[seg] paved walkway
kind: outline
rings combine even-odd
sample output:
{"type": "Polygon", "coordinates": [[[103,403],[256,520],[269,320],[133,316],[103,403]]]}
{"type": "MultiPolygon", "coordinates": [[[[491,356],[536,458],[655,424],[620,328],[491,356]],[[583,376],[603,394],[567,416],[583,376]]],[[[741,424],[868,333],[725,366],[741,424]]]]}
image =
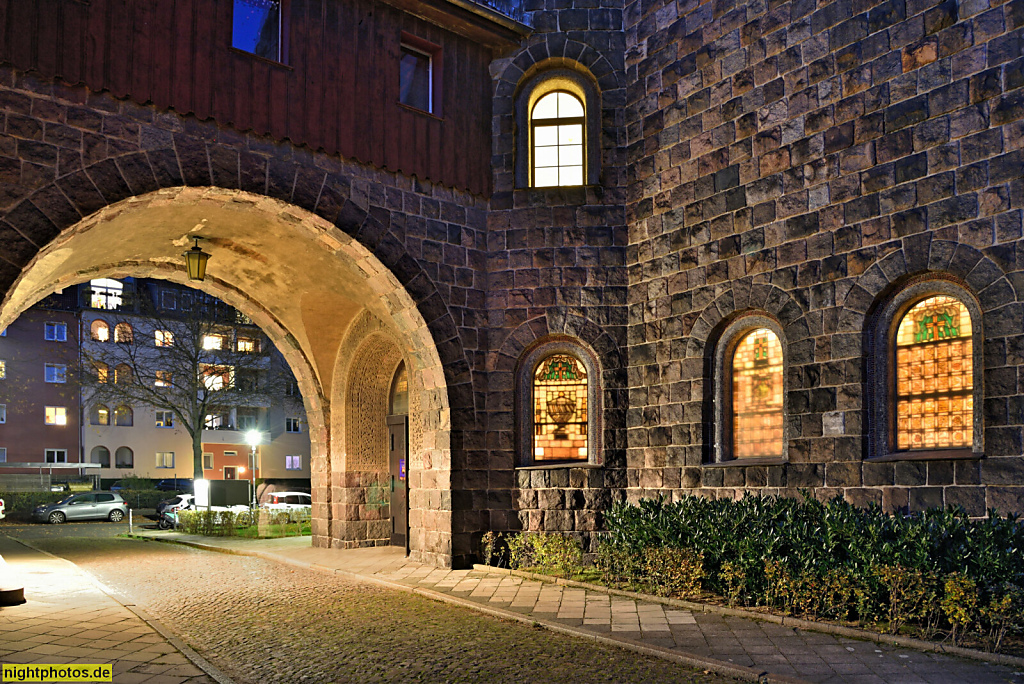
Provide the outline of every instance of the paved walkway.
{"type": "Polygon", "coordinates": [[[25,546],[0,533],[0,554],[6,562],[4,569],[7,581],[24,587],[27,602],[17,606],[0,607],[0,663],[16,664],[113,664],[113,682],[120,684],[213,684],[217,681],[194,664],[174,645],[175,638],[162,636],[150,622],[106,594],[86,575],[69,562],[25,546]]]}
{"type": "Polygon", "coordinates": [[[413,591],[508,618],[540,623],[546,627],[659,655],[753,680],[766,674],[774,681],[943,684],[952,682],[1024,684],[1024,669],[893,647],[751,619],[675,608],[655,602],[615,596],[596,590],[569,587],[488,571],[439,569],[410,561],[397,549],[389,547],[347,550],[311,548],[308,537],[257,541],[245,539],[192,536],[144,529],[137,536],[180,542],[233,553],[253,555],[413,591]]]}

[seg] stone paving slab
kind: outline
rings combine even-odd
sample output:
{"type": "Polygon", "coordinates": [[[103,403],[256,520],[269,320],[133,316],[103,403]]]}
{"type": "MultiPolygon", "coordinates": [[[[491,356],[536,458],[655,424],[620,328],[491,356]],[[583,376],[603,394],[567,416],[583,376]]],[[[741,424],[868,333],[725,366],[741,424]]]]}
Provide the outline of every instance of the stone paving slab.
{"type": "MultiPolygon", "coordinates": [[[[0,607],[0,662],[23,664],[113,664],[113,681],[122,684],[217,684],[218,680],[194,664],[140,616],[105,593],[86,575],[69,562],[30,548],[0,534],[0,555],[7,561],[5,570],[23,586],[26,602],[20,605],[0,607]]],[[[221,675],[220,684],[230,684],[230,680],[221,675]]]]}
{"type": "Polygon", "coordinates": [[[614,596],[600,591],[566,586],[481,570],[447,570],[425,566],[407,559],[399,548],[383,547],[344,550],[312,548],[308,537],[265,540],[202,537],[146,530],[135,536],[189,544],[232,553],[255,555],[284,562],[437,593],[483,609],[532,618],[549,627],[561,626],[580,634],[590,634],[639,650],[646,646],[667,653],[746,668],[784,678],[823,684],[873,682],[943,684],[966,682],[973,684],[1024,683],[1024,669],[883,645],[746,618],[678,609],[653,601],[614,596]]]}

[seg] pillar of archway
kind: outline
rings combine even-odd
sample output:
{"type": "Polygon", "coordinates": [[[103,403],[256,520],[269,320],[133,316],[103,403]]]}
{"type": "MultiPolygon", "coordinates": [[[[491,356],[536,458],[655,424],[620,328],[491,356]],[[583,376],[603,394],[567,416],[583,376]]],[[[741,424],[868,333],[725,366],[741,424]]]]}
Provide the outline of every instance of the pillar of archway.
{"type": "Polygon", "coordinates": [[[361,243],[322,218],[291,204],[237,190],[175,187],[116,202],[65,228],[30,260],[4,298],[0,314],[1,329],[31,305],[63,287],[102,277],[151,277],[187,284],[180,254],[198,234],[211,255],[207,278],[199,287],[249,316],[279,348],[298,380],[306,406],[312,450],[311,465],[314,512],[313,543],[317,546],[352,546],[380,534],[377,527],[354,525],[346,482],[374,483],[365,451],[349,451],[349,445],[374,444],[373,415],[359,401],[376,402],[370,384],[360,389],[348,379],[379,362],[395,367],[404,360],[410,373],[410,552],[416,558],[443,565],[451,564],[451,518],[449,486],[450,450],[448,394],[444,371],[430,329],[412,298],[391,271],[361,243]],[[360,418],[345,427],[349,414],[360,418]],[[350,353],[362,346],[362,355],[350,353]]]}

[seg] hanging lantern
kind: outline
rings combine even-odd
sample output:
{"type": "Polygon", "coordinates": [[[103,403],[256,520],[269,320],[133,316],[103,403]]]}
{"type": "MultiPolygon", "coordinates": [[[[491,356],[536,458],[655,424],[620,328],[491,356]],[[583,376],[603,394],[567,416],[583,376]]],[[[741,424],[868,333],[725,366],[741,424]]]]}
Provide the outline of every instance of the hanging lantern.
{"type": "Polygon", "coordinates": [[[202,250],[198,245],[198,241],[203,238],[194,235],[195,245],[183,254],[189,279],[195,281],[203,281],[205,278],[207,261],[210,255],[202,250]]]}

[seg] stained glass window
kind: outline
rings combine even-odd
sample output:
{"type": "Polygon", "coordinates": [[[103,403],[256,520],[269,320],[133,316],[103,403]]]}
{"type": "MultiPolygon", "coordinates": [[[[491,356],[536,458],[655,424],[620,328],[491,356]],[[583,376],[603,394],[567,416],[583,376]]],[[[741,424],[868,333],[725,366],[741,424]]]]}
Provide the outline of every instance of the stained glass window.
{"type": "Polygon", "coordinates": [[[535,461],[588,460],[588,381],[585,368],[579,360],[566,354],[556,354],[543,360],[535,371],[533,381],[533,399],[534,421],[533,455],[535,461]]]}
{"type": "Polygon", "coordinates": [[[896,342],[896,392],[897,414],[896,446],[898,450],[935,449],[971,447],[973,440],[973,362],[972,327],[970,315],[962,302],[952,297],[939,295],[930,297],[914,305],[899,323],[896,342]]]}
{"type": "Polygon", "coordinates": [[[784,456],[783,419],[783,354],[780,340],[774,332],[767,328],[758,328],[744,335],[736,347],[732,363],[733,458],[780,457],[784,456]]]}
{"type": "Polygon", "coordinates": [[[543,96],[535,104],[531,115],[533,142],[533,187],[574,186],[584,185],[584,130],[585,116],[583,104],[576,96],[566,92],[556,91],[543,96]]]}

